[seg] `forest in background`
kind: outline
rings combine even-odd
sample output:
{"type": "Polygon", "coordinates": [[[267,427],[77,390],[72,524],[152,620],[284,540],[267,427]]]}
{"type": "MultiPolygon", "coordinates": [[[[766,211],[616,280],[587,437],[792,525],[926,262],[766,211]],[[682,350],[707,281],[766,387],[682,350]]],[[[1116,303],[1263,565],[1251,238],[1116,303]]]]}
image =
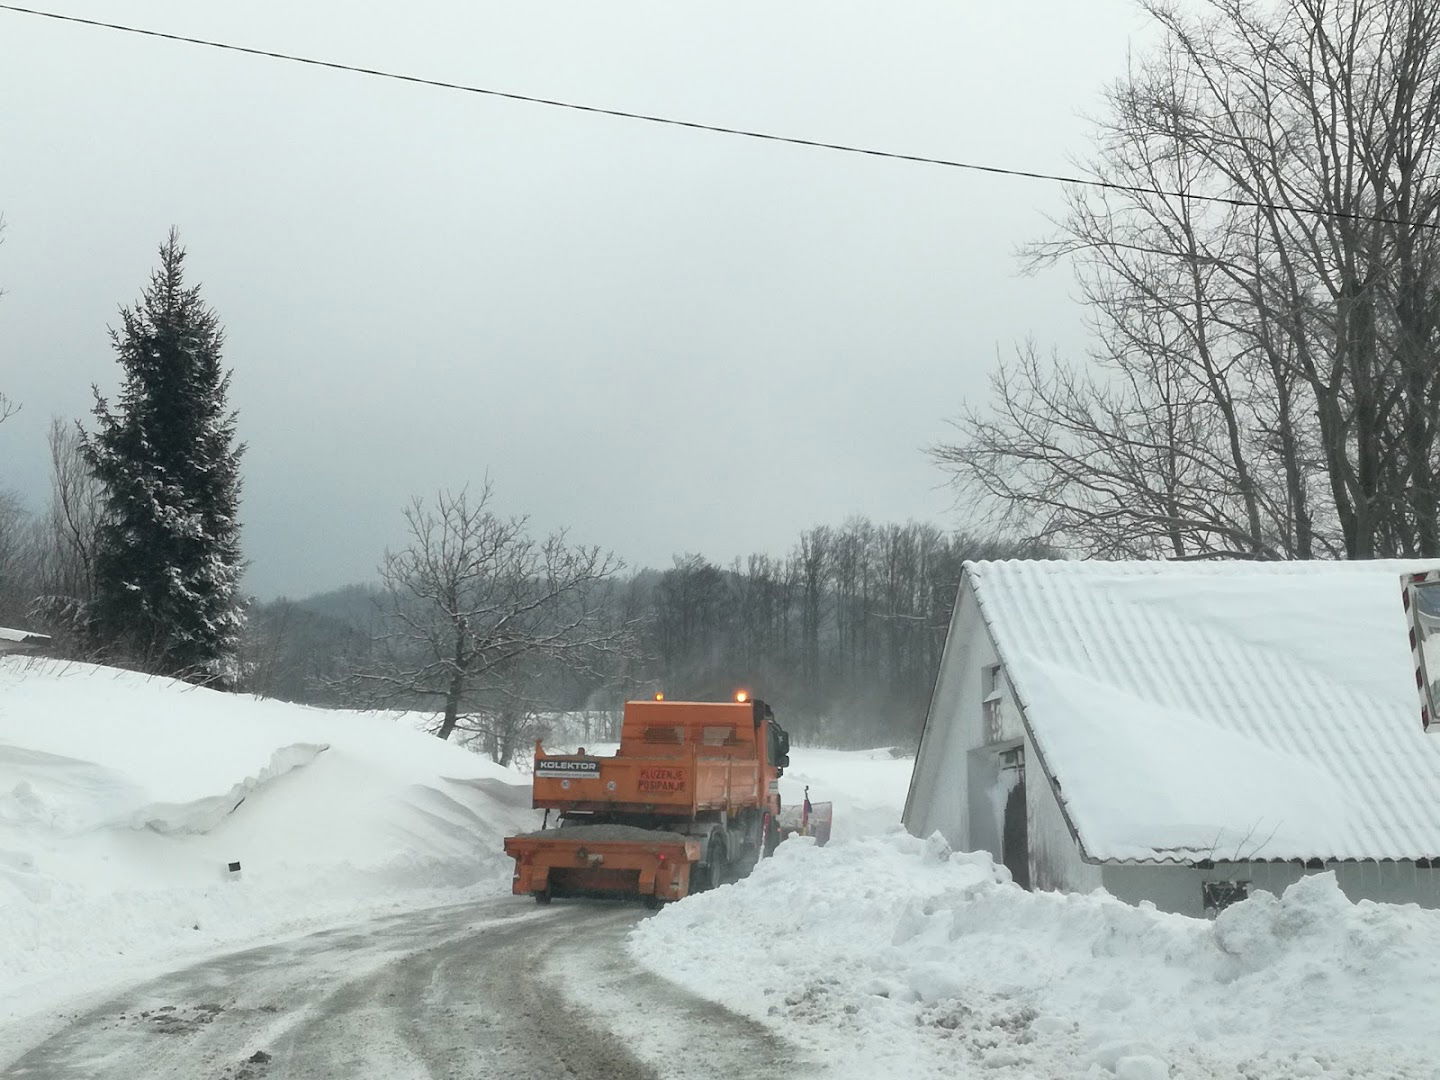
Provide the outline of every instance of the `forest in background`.
{"type": "MultiPolygon", "coordinates": [[[[919,523],[877,524],[858,516],[839,526],[820,526],[805,531],[787,556],[757,554],[723,567],[696,553],[676,557],[671,568],[618,575],[604,583],[597,603],[605,624],[629,629],[623,644],[596,663],[532,660],[522,691],[503,694],[512,716],[511,746],[490,747],[505,757],[542,730],[546,713],[564,711],[613,712],[626,698],[662,692],[673,698],[725,699],[741,687],[767,700],[797,738],[842,747],[894,746],[913,751],[924,718],[965,559],[1044,556],[1044,549],[1032,544],[984,539],[919,523]]],[[[367,703],[350,673],[375,668],[388,617],[382,586],[359,584],[304,599],[252,604],[242,663],[250,692],[318,705],[351,706],[367,703]]],[[[436,703],[416,697],[409,707],[434,709],[436,703]]]]}

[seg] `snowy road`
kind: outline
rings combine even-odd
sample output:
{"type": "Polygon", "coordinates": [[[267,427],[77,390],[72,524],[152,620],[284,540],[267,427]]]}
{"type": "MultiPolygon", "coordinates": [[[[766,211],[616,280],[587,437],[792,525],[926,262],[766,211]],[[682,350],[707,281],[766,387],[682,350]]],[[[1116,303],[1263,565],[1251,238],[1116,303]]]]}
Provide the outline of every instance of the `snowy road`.
{"type": "Polygon", "coordinates": [[[167,1080],[275,1080],[299,1078],[643,1077],[797,1076],[808,1072],[796,1051],[757,1023],[726,1011],[635,967],[624,950],[624,935],[644,913],[635,907],[571,901],[542,909],[510,898],[396,916],[211,959],[139,984],[69,1018],[67,1023],[2,1070],[14,1080],[167,1080]]]}

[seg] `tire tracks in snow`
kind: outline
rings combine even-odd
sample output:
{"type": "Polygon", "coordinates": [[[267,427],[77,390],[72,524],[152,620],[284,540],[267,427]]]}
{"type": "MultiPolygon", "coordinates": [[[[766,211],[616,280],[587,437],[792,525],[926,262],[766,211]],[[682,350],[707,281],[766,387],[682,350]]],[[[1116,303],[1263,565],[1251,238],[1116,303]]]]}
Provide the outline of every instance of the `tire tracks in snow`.
{"type": "Polygon", "coordinates": [[[410,913],[210,959],[137,985],[82,1013],[2,1070],[13,1080],[308,1080],[337,1077],[439,1080],[494,1076],[626,1080],[791,1074],[809,1072],[793,1048],[761,1026],[636,968],[625,947],[625,935],[643,913],[635,907],[578,902],[537,910],[516,898],[410,913]]]}

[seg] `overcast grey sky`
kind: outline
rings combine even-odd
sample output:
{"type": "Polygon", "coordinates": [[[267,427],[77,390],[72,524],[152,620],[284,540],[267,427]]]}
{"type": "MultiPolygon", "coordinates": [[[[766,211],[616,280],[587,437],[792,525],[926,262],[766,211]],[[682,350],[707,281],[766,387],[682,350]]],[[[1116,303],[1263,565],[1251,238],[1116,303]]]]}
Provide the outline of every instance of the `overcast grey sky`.
{"type": "MultiPolygon", "coordinates": [[[[251,591],[300,595],[370,577],[410,494],[494,478],[498,507],[617,551],[634,565],[663,565],[683,550],[725,561],[751,551],[785,552],[802,528],[852,515],[965,524],[923,451],[1017,339],[1078,349],[1081,318],[1065,273],[1019,277],[1014,248],[1045,233],[1062,195],[1057,186],[708,134],[364,78],[0,12],[0,210],[8,224],[0,260],[0,386],[25,408],[0,428],[0,481],[39,508],[48,479],[43,430],[51,416],[88,416],[90,384],[117,385],[105,328],[141,290],[169,225],[180,226],[192,273],[225,323],[245,457],[243,514],[251,591]]],[[[804,137],[1042,170],[1060,170],[1085,149],[1087,122],[1145,25],[1129,0],[676,3],[290,2],[203,5],[183,0],[36,0],[52,10],[514,91],[804,137]]]]}

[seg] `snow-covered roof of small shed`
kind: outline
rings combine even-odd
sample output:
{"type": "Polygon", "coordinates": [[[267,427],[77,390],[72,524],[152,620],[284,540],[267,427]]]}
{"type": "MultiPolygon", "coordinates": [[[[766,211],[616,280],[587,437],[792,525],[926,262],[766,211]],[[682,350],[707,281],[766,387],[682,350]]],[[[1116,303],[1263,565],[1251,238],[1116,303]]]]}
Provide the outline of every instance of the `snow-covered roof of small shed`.
{"type": "Polygon", "coordinates": [[[1005,561],[967,563],[966,574],[1037,746],[1088,856],[1100,860],[1408,859],[1440,857],[1440,739],[1422,731],[1402,600],[1401,575],[1436,564],[1400,561],[1251,563],[1005,561]]]}
{"type": "Polygon", "coordinates": [[[48,635],[27,631],[3,627],[0,627],[0,640],[30,644],[42,644],[50,641],[52,637],[48,635]]]}

